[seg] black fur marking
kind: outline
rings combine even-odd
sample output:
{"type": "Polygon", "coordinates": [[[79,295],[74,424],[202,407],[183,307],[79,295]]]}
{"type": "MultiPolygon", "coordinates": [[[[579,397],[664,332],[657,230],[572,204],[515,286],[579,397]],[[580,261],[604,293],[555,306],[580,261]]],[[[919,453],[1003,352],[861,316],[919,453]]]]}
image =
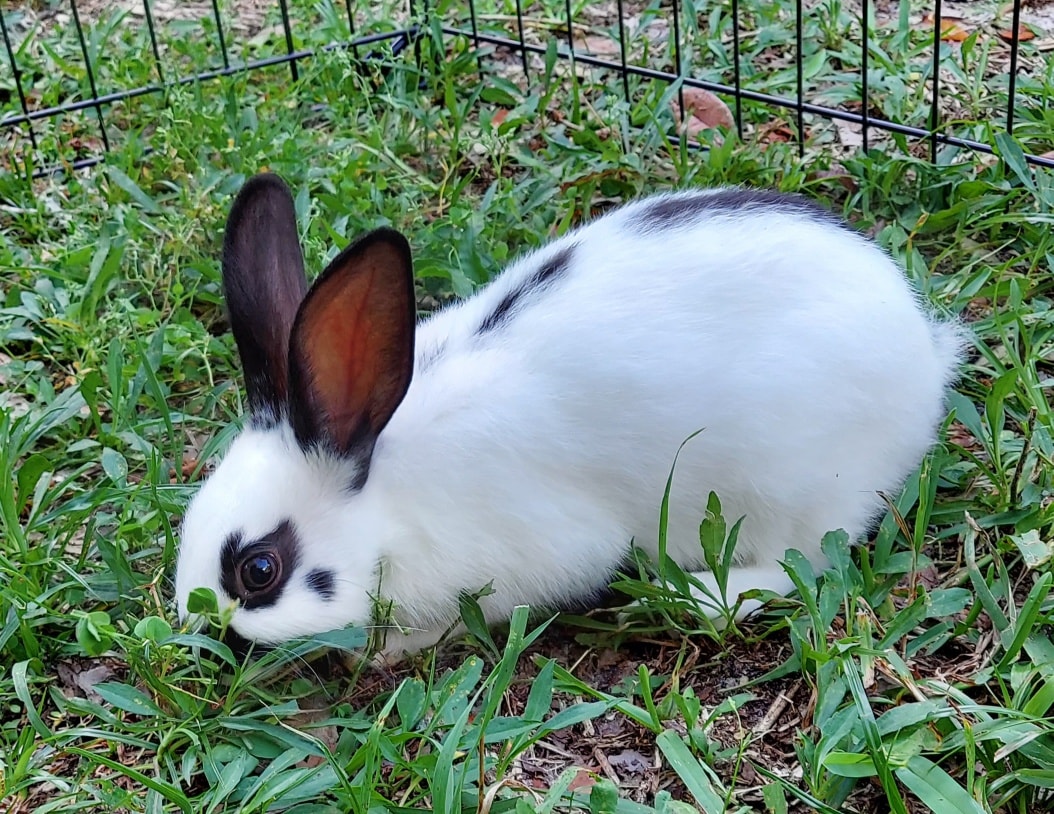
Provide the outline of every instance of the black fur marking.
{"type": "Polygon", "coordinates": [[[250,414],[250,424],[253,429],[264,431],[275,429],[280,424],[279,420],[271,410],[263,410],[259,412],[250,414]]]}
{"type": "Polygon", "coordinates": [[[417,363],[417,375],[423,374],[435,364],[443,354],[445,350],[445,343],[441,343],[426,349],[419,349],[420,357],[417,363]]]}
{"type": "Polygon", "coordinates": [[[242,607],[248,610],[273,606],[280,598],[286,585],[296,570],[300,559],[300,543],[292,521],[282,520],[275,529],[257,540],[244,543],[244,532],[235,532],[227,537],[221,550],[220,561],[220,584],[224,592],[232,598],[240,600],[242,607]],[[246,589],[240,573],[244,563],[249,559],[264,554],[273,556],[278,565],[279,574],[275,582],[263,590],[253,591],[246,589]]]}
{"type": "Polygon", "coordinates": [[[660,199],[652,203],[635,215],[634,224],[642,231],[647,232],[686,226],[708,215],[722,215],[734,212],[784,212],[803,215],[811,219],[845,227],[845,223],[837,216],[803,196],[763,190],[733,188],[714,192],[660,199]]]}
{"type": "Polygon", "coordinates": [[[370,463],[370,457],[366,456],[359,461],[354,475],[351,477],[346,485],[346,491],[350,494],[355,494],[362,490],[368,480],[370,463]]]}
{"type": "Polygon", "coordinates": [[[308,587],[322,596],[322,598],[328,601],[333,599],[336,593],[335,588],[335,578],[332,571],[324,569],[315,569],[308,573],[306,580],[308,587]]]}
{"type": "Polygon", "coordinates": [[[484,318],[475,334],[481,336],[500,327],[511,319],[513,313],[521,308],[524,302],[530,295],[547,289],[569,270],[576,244],[572,244],[563,249],[544,262],[533,275],[504,296],[493,311],[484,318]]]}
{"type": "Polygon", "coordinates": [[[243,532],[239,531],[227,536],[221,549],[220,560],[220,580],[221,588],[227,596],[233,599],[237,597],[237,588],[234,576],[235,564],[243,536],[243,532]]]}

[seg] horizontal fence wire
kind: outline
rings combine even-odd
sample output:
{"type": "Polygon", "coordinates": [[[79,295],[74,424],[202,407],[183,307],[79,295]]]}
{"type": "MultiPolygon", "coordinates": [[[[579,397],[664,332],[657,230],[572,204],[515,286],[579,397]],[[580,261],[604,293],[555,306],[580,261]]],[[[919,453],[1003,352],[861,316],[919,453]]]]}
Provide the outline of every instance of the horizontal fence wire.
{"type": "MultiPolygon", "coordinates": [[[[289,0],[276,0],[285,52],[241,62],[232,60],[219,0],[211,0],[211,16],[222,65],[172,78],[165,75],[156,22],[149,0],[142,2],[157,82],[100,92],[83,20],[75,0],[70,0],[71,22],[75,29],[90,95],[37,108],[32,107],[5,12],[0,12],[0,31],[6,58],[0,62],[3,71],[10,71],[20,110],[0,118],[0,131],[17,130],[15,138],[27,138],[35,154],[41,145],[33,123],[84,110],[93,110],[102,144],[100,153],[62,164],[58,156],[45,156],[45,167],[34,170],[37,176],[59,169],[88,167],[101,161],[112,147],[104,111],[113,104],[149,94],[165,93],[166,88],[203,82],[278,65],[288,65],[293,82],[300,80],[299,63],[320,53],[349,49],[358,57],[360,49],[384,43],[389,45],[387,56],[419,53],[419,37],[426,31],[438,31],[445,37],[463,37],[475,48],[482,71],[488,52],[503,48],[517,56],[526,88],[533,82],[531,57],[547,54],[550,42],[528,42],[524,0],[514,1],[514,32],[483,31],[476,1],[444,6],[444,19],[429,20],[427,16],[439,13],[428,3],[407,3],[413,24],[378,33],[356,35],[355,2],[344,0],[350,39],[313,48],[296,48],[296,20],[289,0]]],[[[997,153],[992,144],[946,132],[941,119],[941,69],[946,50],[942,40],[943,5],[935,0],[932,9],[932,62],[928,79],[930,100],[927,127],[894,121],[873,112],[871,104],[870,54],[874,35],[870,18],[876,4],[860,0],[860,94],[858,110],[823,104],[807,98],[804,70],[804,26],[806,11],[803,0],[784,0],[792,17],[795,56],[793,96],[745,87],[742,61],[743,17],[742,0],[730,0],[732,58],[730,83],[691,76],[683,15],[696,13],[692,0],[668,0],[662,11],[673,20],[672,70],[631,62],[627,11],[624,0],[616,0],[617,58],[590,53],[575,43],[572,0],[565,0],[566,38],[558,30],[548,38],[555,44],[558,58],[571,64],[613,72],[626,103],[632,99],[631,78],[663,82],[676,88],[681,119],[685,116],[684,89],[697,88],[732,98],[735,126],[741,138],[744,133],[744,102],[786,111],[792,116],[799,153],[803,156],[807,141],[806,116],[859,125],[863,152],[874,146],[874,132],[891,133],[928,143],[929,160],[936,162],[941,145],[989,154],[997,153]]],[[[1014,134],[1021,46],[1021,0],[1013,0],[1005,124],[998,111],[991,111],[1007,134],[1014,134]]],[[[1024,160],[1035,166],[1054,168],[1054,157],[1024,152],[1024,160]]]]}
{"type": "MultiPolygon", "coordinates": [[[[810,103],[799,97],[781,97],[731,85],[682,76],[680,80],[686,86],[734,96],[739,100],[747,100],[774,107],[862,125],[866,121],[869,127],[920,139],[930,139],[933,143],[966,148],[989,154],[996,154],[992,145],[972,139],[958,137],[834,107],[810,103]]],[[[676,82],[680,77],[667,71],[629,64],[624,67],[605,58],[577,52],[573,58],[578,62],[592,67],[601,68],[649,79],[676,82]]],[[[479,42],[503,48],[517,49],[522,46],[518,41],[498,35],[481,33],[477,35],[479,42]]],[[[1054,168],[1054,158],[1026,153],[1025,160],[1035,165],[1054,168]]],[[[546,46],[527,43],[521,47],[540,56],[546,52],[546,46]]],[[[443,32],[452,36],[464,36],[466,32],[455,26],[444,26],[443,32]]]]}

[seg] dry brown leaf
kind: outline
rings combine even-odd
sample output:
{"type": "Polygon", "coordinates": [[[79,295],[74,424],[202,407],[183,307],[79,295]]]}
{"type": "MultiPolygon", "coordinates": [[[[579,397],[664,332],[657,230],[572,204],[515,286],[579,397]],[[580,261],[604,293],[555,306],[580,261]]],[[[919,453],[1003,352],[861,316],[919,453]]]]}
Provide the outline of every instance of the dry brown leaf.
{"type": "Polygon", "coordinates": [[[68,697],[83,697],[98,703],[103,700],[94,690],[95,685],[106,681],[114,676],[116,671],[110,661],[103,659],[71,659],[57,663],[56,672],[64,694],[68,697]]]}
{"type": "Polygon", "coordinates": [[[835,165],[828,169],[818,170],[813,175],[814,178],[831,180],[837,182],[850,193],[856,193],[858,186],[855,178],[839,165],[835,165]]]}
{"type": "Polygon", "coordinates": [[[757,132],[757,141],[762,144],[783,143],[790,142],[793,138],[793,131],[788,124],[784,121],[777,119],[759,126],[757,132]]]}
{"type": "Polygon", "coordinates": [[[620,45],[618,41],[608,36],[598,35],[588,35],[584,37],[576,40],[576,49],[579,48],[592,55],[599,56],[617,56],[620,52],[620,45]]]}
{"type": "MultiPolygon", "coordinates": [[[[1018,42],[1025,42],[1035,38],[1035,32],[1030,28],[1023,25],[1019,25],[1017,31],[1017,38],[1018,42]]],[[[1013,29],[1012,28],[1001,29],[997,32],[999,37],[1003,40],[1009,43],[1013,41],[1014,37],[1013,29]]]]}
{"type": "Polygon", "coordinates": [[[846,147],[853,148],[860,148],[863,144],[863,137],[862,124],[840,120],[835,120],[835,126],[840,144],[846,147]]]}
{"type": "Polygon", "coordinates": [[[628,749],[619,753],[607,756],[609,763],[615,768],[630,774],[642,774],[648,770],[650,763],[646,757],[637,750],[628,749]]]}
{"type": "Polygon", "coordinates": [[[497,111],[492,118],[491,121],[492,126],[497,127],[504,121],[510,110],[502,108],[497,111]]]}
{"type": "MultiPolygon", "coordinates": [[[[685,108],[682,129],[690,137],[695,137],[704,130],[723,127],[730,128],[735,127],[735,121],[728,106],[714,93],[700,88],[685,88],[683,94],[685,108]]],[[[682,114],[678,100],[673,98],[671,105],[674,115],[681,119],[682,114]]]]}
{"type": "MultiPolygon", "coordinates": [[[[941,31],[941,39],[950,42],[962,42],[972,33],[969,29],[969,23],[962,18],[953,16],[943,16],[940,23],[941,31]]],[[[928,14],[922,18],[922,23],[932,28],[934,20],[933,14],[928,14]]]]}
{"type": "Polygon", "coordinates": [[[568,791],[587,790],[596,784],[598,778],[595,774],[585,769],[579,769],[575,777],[568,786],[568,791]]]}

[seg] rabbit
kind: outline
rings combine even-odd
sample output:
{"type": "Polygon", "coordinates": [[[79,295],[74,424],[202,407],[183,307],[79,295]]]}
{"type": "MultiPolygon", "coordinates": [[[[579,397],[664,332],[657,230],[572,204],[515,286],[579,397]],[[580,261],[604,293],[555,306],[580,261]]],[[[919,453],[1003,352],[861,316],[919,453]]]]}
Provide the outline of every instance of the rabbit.
{"type": "Polygon", "coordinates": [[[472,296],[441,309],[418,324],[409,242],[391,228],[378,228],[344,248],[309,287],[290,192],[279,176],[263,173],[245,182],[230,211],[223,244],[222,277],[231,326],[244,370],[249,421],[188,506],[182,528],[175,585],[181,618],[192,588],[208,587],[233,608],[230,627],[238,641],[264,647],[352,624],[366,627],[382,622],[377,609],[388,609],[390,627],[381,655],[394,661],[436,642],[459,618],[459,594],[493,588],[480,602],[489,624],[506,619],[514,607],[581,608],[605,590],[635,546],[656,555],[661,502],[675,455],[682,444],[669,501],[667,554],[716,593],[716,581],[703,567],[698,532],[709,492],[716,491],[728,519],[743,518],[728,586],[729,601],[753,588],[787,595],[794,586],[778,561],[792,547],[822,568],[824,533],[842,528],[856,542],[882,512],[881,493],[896,493],[935,441],[966,342],[960,322],[933,318],[888,254],[843,221],[799,196],[730,187],[670,192],[629,202],[523,257],[472,296]]]}

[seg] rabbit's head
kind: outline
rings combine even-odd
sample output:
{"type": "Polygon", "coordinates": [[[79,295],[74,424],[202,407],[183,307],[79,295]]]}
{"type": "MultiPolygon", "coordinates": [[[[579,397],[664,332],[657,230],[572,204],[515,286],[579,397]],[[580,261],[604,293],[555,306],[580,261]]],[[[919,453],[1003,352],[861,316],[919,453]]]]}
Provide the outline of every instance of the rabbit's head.
{"type": "Polygon", "coordinates": [[[390,229],[377,229],[342,251],[308,289],[292,197],[282,180],[265,173],[248,181],[235,200],[227,223],[223,251],[223,284],[232,329],[244,369],[249,421],[190,505],[183,523],[176,580],[179,615],[186,617],[188,596],[196,587],[212,588],[222,606],[236,602],[231,625],[234,634],[265,645],[370,620],[378,581],[379,553],[372,524],[379,519],[363,495],[378,437],[407,392],[413,367],[416,306],[410,250],[405,238],[390,229]]]}

